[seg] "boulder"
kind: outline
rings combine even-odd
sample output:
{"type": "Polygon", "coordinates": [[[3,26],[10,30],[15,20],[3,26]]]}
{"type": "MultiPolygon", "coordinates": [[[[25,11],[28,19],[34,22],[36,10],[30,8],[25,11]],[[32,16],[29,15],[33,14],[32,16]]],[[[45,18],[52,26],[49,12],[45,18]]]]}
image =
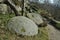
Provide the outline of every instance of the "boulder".
{"type": "Polygon", "coordinates": [[[41,15],[40,15],[36,13],[27,13],[27,17],[34,21],[35,23],[39,25],[39,24],[43,23],[43,21],[41,15]]]}
{"type": "Polygon", "coordinates": [[[7,25],[7,26],[10,31],[14,31],[15,32],[19,35],[23,35],[24,37],[24,35],[29,36],[33,36],[38,34],[38,28],[36,24],[31,20],[23,16],[16,16],[18,17],[14,17],[10,19],[7,25]]]}
{"type": "Polygon", "coordinates": [[[4,14],[7,13],[7,5],[5,4],[0,4],[0,13],[4,14]]]}

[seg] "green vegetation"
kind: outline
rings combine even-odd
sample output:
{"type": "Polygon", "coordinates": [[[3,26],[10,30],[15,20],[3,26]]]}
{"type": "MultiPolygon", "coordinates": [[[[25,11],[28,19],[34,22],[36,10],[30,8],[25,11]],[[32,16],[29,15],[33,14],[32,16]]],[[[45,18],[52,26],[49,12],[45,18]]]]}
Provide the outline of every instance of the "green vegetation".
{"type": "MultiPolygon", "coordinates": [[[[8,21],[10,21],[8,20],[16,15],[12,14],[9,14],[11,15],[7,14],[3,15],[4,14],[0,14],[0,40],[48,40],[48,28],[46,27],[39,27],[39,33],[37,35],[29,37],[27,36],[22,37],[15,34],[16,33],[11,33],[11,30],[10,32],[6,26],[8,21]]],[[[23,29],[23,31],[24,31],[24,30],[23,29]]]]}
{"type": "Polygon", "coordinates": [[[60,23],[57,23],[56,25],[59,30],[60,28],[60,23]]]}
{"type": "Polygon", "coordinates": [[[25,29],[23,28],[22,27],[21,32],[25,32],[25,29]]]}

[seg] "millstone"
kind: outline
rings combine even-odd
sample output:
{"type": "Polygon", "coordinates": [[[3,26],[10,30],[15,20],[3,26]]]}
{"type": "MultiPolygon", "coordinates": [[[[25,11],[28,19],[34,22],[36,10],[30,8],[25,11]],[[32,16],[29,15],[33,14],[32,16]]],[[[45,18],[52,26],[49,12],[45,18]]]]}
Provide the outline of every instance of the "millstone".
{"type": "Polygon", "coordinates": [[[33,36],[38,34],[38,28],[36,24],[31,20],[23,16],[19,16],[11,18],[11,20],[9,20],[7,27],[8,27],[10,31],[14,31],[18,34],[21,35],[19,34],[29,36],[33,36]]]}
{"type": "Polygon", "coordinates": [[[36,13],[28,13],[27,16],[37,24],[39,25],[39,24],[43,23],[43,19],[42,19],[41,15],[40,15],[36,13]]]}

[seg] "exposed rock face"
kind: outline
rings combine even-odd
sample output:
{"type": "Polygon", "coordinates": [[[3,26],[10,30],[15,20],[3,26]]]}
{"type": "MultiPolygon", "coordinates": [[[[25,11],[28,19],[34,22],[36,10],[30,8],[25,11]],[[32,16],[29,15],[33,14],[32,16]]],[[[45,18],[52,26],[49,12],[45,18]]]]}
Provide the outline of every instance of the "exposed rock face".
{"type": "Polygon", "coordinates": [[[37,24],[39,25],[39,24],[43,23],[43,21],[41,15],[40,15],[36,13],[28,13],[27,16],[37,24]]]}
{"type": "Polygon", "coordinates": [[[12,30],[16,32],[18,35],[23,34],[21,35],[33,36],[38,34],[38,28],[36,24],[31,20],[23,16],[16,16],[18,17],[13,17],[8,23],[8,25],[7,25],[10,31],[12,31],[12,30]]]}
{"type": "Polygon", "coordinates": [[[7,5],[5,4],[0,4],[0,13],[4,14],[7,13],[7,5]]]}

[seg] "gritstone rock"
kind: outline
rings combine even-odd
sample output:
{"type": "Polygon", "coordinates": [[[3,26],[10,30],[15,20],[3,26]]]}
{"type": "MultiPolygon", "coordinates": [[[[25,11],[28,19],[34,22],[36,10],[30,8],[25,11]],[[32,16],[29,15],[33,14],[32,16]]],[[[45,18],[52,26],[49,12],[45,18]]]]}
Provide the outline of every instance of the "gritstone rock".
{"type": "Polygon", "coordinates": [[[0,13],[4,14],[7,13],[7,5],[5,4],[0,4],[0,13]]]}
{"type": "Polygon", "coordinates": [[[42,17],[38,14],[34,13],[27,13],[27,16],[37,24],[39,25],[39,24],[43,23],[42,17]]]}
{"type": "Polygon", "coordinates": [[[38,33],[38,28],[36,24],[31,20],[23,16],[19,16],[11,18],[11,21],[10,19],[7,26],[9,29],[9,30],[13,31],[11,30],[15,31],[18,35],[22,34],[20,35],[32,36],[39,34],[38,33]]]}

